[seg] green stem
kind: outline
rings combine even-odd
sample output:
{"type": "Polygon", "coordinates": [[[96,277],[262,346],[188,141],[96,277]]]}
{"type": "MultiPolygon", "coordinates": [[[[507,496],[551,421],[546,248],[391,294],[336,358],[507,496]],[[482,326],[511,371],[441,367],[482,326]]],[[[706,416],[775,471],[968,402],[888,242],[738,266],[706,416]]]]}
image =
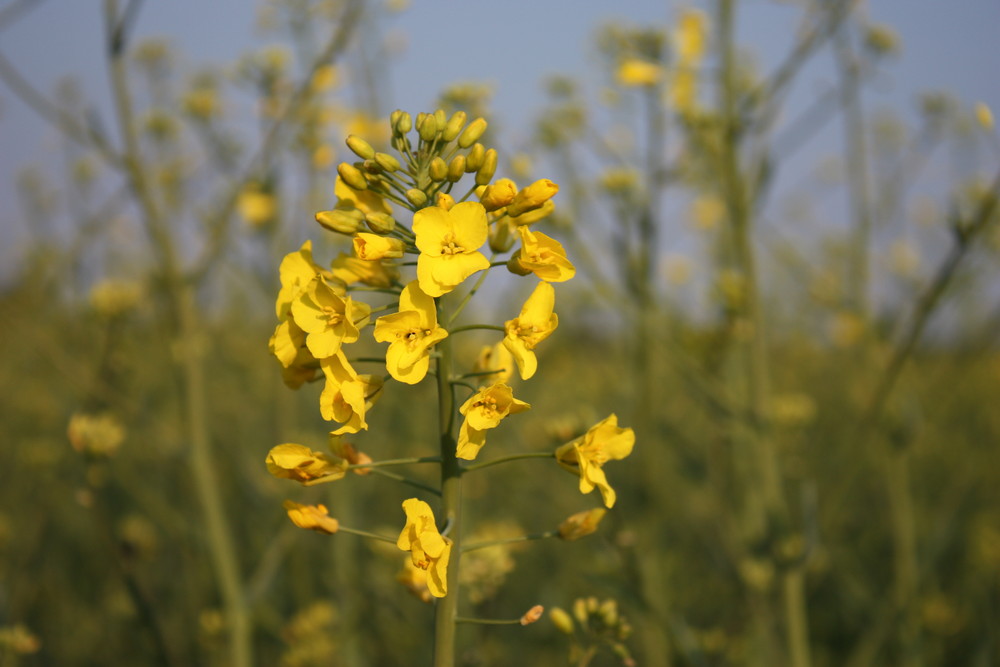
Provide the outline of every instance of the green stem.
{"type": "MultiPolygon", "coordinates": [[[[491,330],[503,332],[506,331],[504,327],[497,325],[476,324],[472,325],[466,325],[452,329],[448,329],[449,335],[461,332],[472,330],[491,330]]],[[[491,371],[489,374],[495,373],[495,371],[491,371]]]]}
{"type": "MultiPolygon", "coordinates": [[[[450,380],[452,372],[452,359],[451,338],[446,338],[437,345],[438,357],[436,361],[438,397],[441,464],[441,520],[450,527],[449,536],[453,544],[446,577],[447,595],[438,601],[436,609],[434,667],[452,667],[455,663],[456,624],[459,593],[459,572],[461,556],[461,481],[462,469],[456,456],[457,446],[454,434],[455,422],[455,405],[454,390],[450,380]]],[[[438,321],[450,321],[439,300],[438,321]]]]}
{"type": "Polygon", "coordinates": [[[434,495],[440,496],[443,493],[438,489],[432,486],[407,477],[378,468],[372,468],[372,473],[388,478],[393,480],[428,492],[434,495]]]}
{"type": "Polygon", "coordinates": [[[536,458],[554,458],[555,452],[532,452],[530,453],[524,453],[506,456],[477,464],[470,465],[464,468],[465,473],[479,470],[504,463],[516,460],[536,458]]]}
{"type": "Polygon", "coordinates": [[[352,464],[348,466],[348,470],[372,468],[384,467],[424,463],[441,463],[441,457],[435,456],[429,457],[416,457],[393,459],[383,460],[366,463],[352,464]]]}
{"type": "Polygon", "coordinates": [[[397,542],[396,538],[380,535],[366,531],[347,527],[340,525],[337,531],[338,533],[342,532],[372,539],[393,544],[394,546],[397,542]]]}
{"type": "Polygon", "coordinates": [[[455,623],[466,624],[493,625],[522,625],[520,618],[516,619],[490,619],[466,617],[455,617],[455,623]]]}
{"type": "Polygon", "coordinates": [[[462,547],[462,553],[467,553],[471,551],[497,546],[557,537],[559,533],[555,530],[542,533],[538,533],[509,538],[473,543],[462,547]]]}

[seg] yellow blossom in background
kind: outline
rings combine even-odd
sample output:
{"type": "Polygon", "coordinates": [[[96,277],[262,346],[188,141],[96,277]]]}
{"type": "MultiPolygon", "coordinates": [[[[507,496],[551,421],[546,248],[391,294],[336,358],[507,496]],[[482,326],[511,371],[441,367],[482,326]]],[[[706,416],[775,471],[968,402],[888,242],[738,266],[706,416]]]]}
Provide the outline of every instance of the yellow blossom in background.
{"type": "Polygon", "coordinates": [[[70,419],[67,429],[67,433],[70,443],[74,450],[92,456],[111,456],[118,450],[125,438],[126,434],[125,428],[118,419],[109,413],[94,414],[74,413],[70,419]]]}
{"type": "Polygon", "coordinates": [[[905,239],[897,239],[890,245],[888,261],[890,270],[895,274],[903,278],[914,278],[918,272],[920,267],[920,256],[918,248],[910,241],[905,239]]]}
{"type": "Polygon", "coordinates": [[[572,635],[574,632],[574,625],[573,620],[569,613],[558,607],[550,609],[549,617],[558,630],[568,635],[572,635]]]}
{"type": "Polygon", "coordinates": [[[221,105],[217,90],[213,87],[198,87],[187,92],[182,99],[182,105],[185,111],[192,116],[202,120],[209,120],[221,114],[221,105]]]}
{"type": "Polygon", "coordinates": [[[989,106],[981,102],[975,105],[974,109],[974,113],[977,121],[982,128],[988,131],[992,131],[994,127],[994,116],[989,106]]]}
{"type": "Polygon", "coordinates": [[[670,86],[668,94],[670,105],[682,113],[690,113],[694,111],[697,105],[697,73],[692,68],[674,69],[670,79],[670,86]]]}
{"type": "Polygon", "coordinates": [[[404,501],[402,505],[407,517],[406,523],[397,541],[397,548],[410,552],[412,564],[417,568],[427,572],[427,585],[433,597],[442,598],[447,594],[447,569],[452,545],[451,541],[440,535],[435,523],[433,514],[428,504],[415,498],[411,498],[404,501]]]}
{"type": "Polygon", "coordinates": [[[335,354],[319,361],[327,382],[320,397],[320,409],[323,419],[344,424],[340,428],[333,431],[334,434],[355,433],[361,430],[367,430],[366,414],[368,409],[381,394],[383,382],[381,375],[360,375],[351,367],[341,350],[335,354]]]}
{"type": "Polygon", "coordinates": [[[859,342],[864,332],[864,323],[861,317],[855,313],[848,311],[841,311],[833,315],[829,324],[829,334],[832,341],[837,347],[844,348],[850,347],[859,342]]]}
{"type": "Polygon", "coordinates": [[[595,487],[600,490],[606,507],[611,508],[616,502],[616,493],[608,483],[602,467],[607,461],[625,459],[632,451],[635,440],[632,428],[622,428],[618,426],[616,414],[610,416],[593,426],[582,436],[558,448],[555,455],[560,465],[571,472],[579,474],[580,478],[579,490],[585,494],[592,492],[595,487]]]}
{"type": "Polygon", "coordinates": [[[291,521],[298,527],[330,535],[335,534],[339,528],[339,521],[329,516],[329,512],[323,504],[313,505],[305,505],[286,500],[283,504],[291,521]]]}
{"type": "MultiPolygon", "coordinates": [[[[548,179],[541,179],[519,190],[507,208],[507,213],[512,217],[517,217],[541,207],[559,192],[559,185],[548,179]]],[[[526,224],[519,221],[516,224],[526,224]]]]}
{"type": "Polygon", "coordinates": [[[594,533],[607,512],[605,508],[596,508],[575,513],[563,521],[558,528],[558,536],[562,539],[568,541],[574,541],[594,533]]]}
{"type": "Polygon", "coordinates": [[[563,247],[559,242],[540,232],[534,232],[527,226],[517,227],[522,243],[522,247],[512,255],[507,264],[509,270],[518,275],[527,275],[532,272],[540,279],[547,282],[561,282],[569,280],[575,276],[575,268],[569,260],[563,247]]]}
{"type": "Polygon", "coordinates": [[[681,10],[676,30],[673,35],[674,45],[678,60],[684,64],[691,64],[700,61],[705,53],[706,47],[708,27],[708,18],[705,13],[699,10],[688,8],[681,10]]]}
{"type": "Polygon", "coordinates": [[[691,203],[690,214],[696,228],[707,231],[717,228],[724,218],[726,214],[726,208],[724,203],[718,198],[714,196],[700,196],[691,203]]]}
{"type": "Polygon", "coordinates": [[[292,443],[287,443],[272,447],[266,459],[266,465],[269,473],[278,478],[289,479],[302,483],[320,479],[342,479],[345,474],[344,464],[334,460],[327,454],[314,451],[303,445],[292,443]]]}
{"type": "Polygon", "coordinates": [[[370,306],[363,302],[354,301],[350,295],[342,296],[320,277],[311,282],[309,287],[292,303],[291,310],[295,324],[307,333],[306,344],[312,354],[319,360],[337,353],[342,344],[356,342],[360,334],[359,328],[367,324],[370,314],[370,306]]]}
{"type": "Polygon", "coordinates": [[[522,379],[530,379],[537,370],[537,360],[534,350],[538,343],[550,336],[558,326],[558,316],[553,312],[555,297],[554,288],[548,282],[540,282],[525,303],[518,317],[505,323],[505,336],[503,343],[513,356],[522,379]]]}
{"type": "Polygon", "coordinates": [[[489,267],[489,261],[479,250],[488,238],[488,223],[484,206],[477,202],[464,202],[455,205],[449,211],[436,207],[428,207],[415,212],[413,220],[413,231],[416,237],[415,243],[420,251],[417,267],[417,274],[421,291],[432,297],[438,297],[451,291],[472,274],[489,267]]]}
{"type": "Polygon", "coordinates": [[[620,85],[628,87],[653,86],[660,82],[663,76],[663,67],[658,64],[635,58],[628,58],[621,63],[616,73],[616,78],[620,85]]]}
{"type": "Polygon", "coordinates": [[[312,156],[313,167],[317,170],[324,171],[330,168],[336,161],[337,155],[333,147],[326,143],[320,143],[314,150],[312,156]]]}
{"type": "Polygon", "coordinates": [[[512,156],[510,162],[510,169],[513,176],[518,179],[527,179],[531,174],[533,166],[533,161],[531,156],[525,153],[519,153],[512,156]]]}
{"type": "Polygon", "coordinates": [[[769,408],[769,415],[773,423],[778,426],[787,427],[805,426],[814,420],[816,413],[816,403],[809,395],[801,393],[786,393],[776,395],[771,398],[769,408]]]}
{"type": "Polygon", "coordinates": [[[483,346],[473,365],[472,372],[480,375],[478,379],[481,384],[504,383],[512,376],[514,367],[514,358],[502,341],[491,346],[483,346]]]}
{"type": "Polygon", "coordinates": [[[423,379],[429,367],[429,353],[432,346],[449,335],[447,331],[438,326],[436,310],[433,299],[421,290],[418,281],[413,281],[404,288],[400,296],[398,313],[377,318],[373,335],[376,341],[390,343],[386,356],[386,367],[392,377],[401,382],[414,385],[423,379]]]}
{"type": "Polygon", "coordinates": [[[480,449],[485,445],[486,431],[496,427],[506,416],[531,409],[529,404],[513,397],[513,390],[507,385],[498,383],[482,389],[472,396],[461,406],[459,411],[465,418],[459,432],[456,456],[461,459],[472,460],[476,458],[480,449]]]}
{"type": "Polygon", "coordinates": [[[359,282],[369,286],[386,288],[391,286],[399,277],[399,271],[393,264],[379,260],[364,260],[357,257],[341,253],[332,264],[332,275],[337,279],[348,285],[359,282]]]}
{"type": "Polygon", "coordinates": [[[405,586],[412,594],[425,603],[431,603],[434,598],[428,586],[428,572],[424,569],[416,567],[410,557],[406,557],[404,561],[403,570],[397,574],[397,581],[405,586]]]}
{"type": "Polygon", "coordinates": [[[41,641],[27,627],[21,624],[0,627],[0,655],[10,656],[10,664],[17,664],[14,656],[32,654],[38,652],[41,647],[41,641]]]}
{"type": "Polygon", "coordinates": [[[89,295],[89,301],[91,306],[96,312],[105,317],[116,317],[135,307],[142,296],[142,286],[136,283],[120,280],[106,279],[94,285],[91,289],[89,295]]]}
{"type": "Polygon", "coordinates": [[[391,209],[382,197],[370,190],[356,190],[348,185],[338,176],[335,182],[334,194],[337,199],[336,208],[345,209],[356,209],[365,214],[374,213],[391,214],[391,209]]]}
{"type": "Polygon", "coordinates": [[[237,208],[241,217],[250,227],[259,228],[271,223],[276,218],[277,208],[277,202],[275,196],[259,184],[250,183],[240,192],[237,202],[237,208]]]}
{"type": "Polygon", "coordinates": [[[403,256],[405,248],[405,244],[401,239],[362,232],[358,232],[353,239],[353,246],[356,256],[360,259],[366,261],[373,261],[388,258],[399,258],[403,256]]]}
{"type": "Polygon", "coordinates": [[[334,87],[338,84],[340,78],[338,68],[334,65],[330,64],[326,64],[316,68],[310,81],[310,86],[314,94],[324,92],[334,87]]]}
{"type": "Polygon", "coordinates": [[[476,528],[474,533],[466,537],[467,543],[490,543],[501,542],[484,548],[479,548],[463,554],[462,565],[459,574],[459,583],[471,602],[478,605],[495,597],[502,589],[509,575],[516,567],[514,552],[523,547],[525,543],[502,543],[525,534],[523,528],[513,521],[485,522],[476,528]]]}
{"type": "Polygon", "coordinates": [[[680,286],[685,284],[690,281],[693,269],[693,263],[688,257],[676,254],[670,254],[665,257],[663,263],[663,274],[667,281],[674,285],[680,286]]]}

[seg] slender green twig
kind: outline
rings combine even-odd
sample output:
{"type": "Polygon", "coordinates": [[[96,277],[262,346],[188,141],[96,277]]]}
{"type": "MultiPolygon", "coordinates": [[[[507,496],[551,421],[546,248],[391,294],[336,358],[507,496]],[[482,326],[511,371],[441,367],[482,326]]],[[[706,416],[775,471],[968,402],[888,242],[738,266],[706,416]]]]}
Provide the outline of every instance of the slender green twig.
{"type": "Polygon", "coordinates": [[[336,532],[342,532],[368,538],[388,543],[395,545],[397,542],[397,538],[380,535],[367,531],[346,527],[340,524],[336,532]]]}
{"type": "Polygon", "coordinates": [[[555,452],[531,452],[506,456],[476,464],[469,465],[464,468],[462,472],[466,473],[480,470],[497,465],[517,460],[539,458],[554,458],[555,452]]]}
{"type": "Polygon", "coordinates": [[[504,545],[538,540],[550,538],[559,536],[557,530],[549,531],[510,538],[479,542],[463,546],[462,551],[464,553],[480,549],[504,545]]]}
{"type": "MultiPolygon", "coordinates": [[[[505,328],[498,325],[475,324],[473,325],[465,325],[448,330],[449,334],[453,334],[473,330],[489,330],[505,332],[505,328]]],[[[493,373],[496,371],[492,371],[489,373],[493,373]]]]}

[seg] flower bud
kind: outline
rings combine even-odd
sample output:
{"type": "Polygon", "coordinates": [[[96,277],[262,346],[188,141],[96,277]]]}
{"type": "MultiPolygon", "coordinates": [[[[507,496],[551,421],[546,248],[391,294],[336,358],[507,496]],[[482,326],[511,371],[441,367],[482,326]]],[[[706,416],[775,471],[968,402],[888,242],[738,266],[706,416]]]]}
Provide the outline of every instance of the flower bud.
{"type": "Polygon", "coordinates": [[[412,188],[406,191],[405,195],[408,201],[413,205],[419,207],[424,205],[427,201],[427,195],[421,190],[416,188],[412,188]]]}
{"type": "Polygon", "coordinates": [[[447,180],[450,182],[454,183],[460,180],[464,174],[466,169],[466,157],[460,154],[455,156],[448,165],[447,180]]]}
{"type": "Polygon", "coordinates": [[[498,154],[496,150],[492,148],[486,151],[483,162],[476,174],[475,182],[479,185],[485,185],[489,184],[496,172],[498,158],[498,154]]]}
{"type": "Polygon", "coordinates": [[[435,121],[437,130],[440,131],[444,130],[447,124],[448,120],[446,113],[443,109],[437,109],[433,114],[435,121]]]}
{"type": "MultiPolygon", "coordinates": [[[[361,165],[361,169],[363,174],[377,175],[382,173],[383,169],[375,160],[369,159],[365,159],[361,165]]],[[[371,184],[369,181],[369,187],[371,184]]]]}
{"type": "Polygon", "coordinates": [[[397,238],[360,232],[353,237],[353,246],[355,254],[358,258],[368,261],[403,257],[405,246],[403,241],[397,238]]]}
{"type": "Polygon", "coordinates": [[[476,143],[470,150],[466,157],[465,169],[466,173],[477,172],[482,165],[485,157],[486,149],[482,144],[476,143]]]}
{"type": "Polygon", "coordinates": [[[464,111],[457,111],[449,119],[442,132],[442,139],[447,142],[454,140],[460,133],[468,117],[464,111]]]}
{"type": "MultiPolygon", "coordinates": [[[[550,199],[540,207],[536,209],[525,212],[518,216],[511,216],[510,219],[513,224],[520,226],[531,224],[547,217],[555,210],[555,203],[550,199]]],[[[509,213],[509,207],[507,212],[509,213]]]]}
{"type": "Polygon", "coordinates": [[[392,216],[381,212],[370,212],[365,215],[365,220],[370,230],[377,234],[389,234],[395,227],[396,222],[392,216]]]}
{"type": "Polygon", "coordinates": [[[378,152],[374,154],[374,161],[385,171],[392,173],[400,170],[401,166],[398,160],[393,156],[386,153],[378,152]]]}
{"type": "Polygon", "coordinates": [[[400,135],[406,135],[412,128],[412,119],[409,113],[402,111],[399,115],[393,125],[395,132],[400,135]]]}
{"type": "Polygon", "coordinates": [[[520,625],[525,626],[534,623],[541,617],[544,611],[544,607],[541,605],[535,605],[527,611],[520,619],[520,625]]]}
{"type": "Polygon", "coordinates": [[[570,615],[564,610],[556,606],[549,611],[549,617],[558,630],[568,635],[572,635],[574,631],[574,624],[570,615]]]}
{"type": "Polygon", "coordinates": [[[486,120],[480,117],[476,119],[466,127],[458,137],[458,145],[462,148],[467,148],[476,143],[486,130],[488,124],[486,120]]]}
{"type": "MultiPolygon", "coordinates": [[[[496,253],[500,253],[507,252],[513,245],[515,236],[512,231],[510,223],[505,219],[501,219],[491,226],[488,239],[491,250],[496,253]]],[[[520,273],[517,275],[526,275],[526,273],[520,273]]],[[[512,272],[518,273],[512,269],[512,272]]]]}
{"type": "Polygon", "coordinates": [[[548,179],[541,179],[520,190],[508,209],[508,214],[515,217],[520,215],[525,212],[539,208],[559,191],[559,186],[548,179]]]}
{"type": "Polygon", "coordinates": [[[608,511],[602,507],[589,510],[583,511],[572,515],[563,521],[558,528],[558,534],[561,539],[568,541],[573,541],[589,535],[596,531],[600,522],[608,511]]]}
{"type": "Polygon", "coordinates": [[[617,603],[614,599],[608,599],[601,603],[599,609],[599,613],[606,626],[613,627],[618,623],[619,617],[617,603]]]}
{"type": "Polygon", "coordinates": [[[436,136],[438,127],[437,122],[434,116],[430,114],[425,114],[422,118],[422,122],[418,122],[417,129],[421,139],[428,143],[432,142],[436,136]]]}
{"type": "Polygon", "coordinates": [[[455,202],[453,198],[450,194],[439,191],[436,195],[435,204],[438,207],[446,211],[450,210],[454,206],[455,202]]]}
{"type": "Polygon", "coordinates": [[[350,150],[363,160],[367,160],[373,158],[376,153],[370,144],[362,138],[352,134],[347,137],[346,143],[350,150]]]}
{"type": "Polygon", "coordinates": [[[448,174],[448,164],[440,157],[438,156],[433,158],[429,166],[429,174],[432,180],[437,181],[444,181],[448,174]]]}
{"type": "Polygon", "coordinates": [[[363,223],[364,219],[363,213],[357,209],[336,209],[328,211],[320,211],[315,214],[315,219],[320,225],[329,230],[338,233],[348,235],[352,235],[357,232],[363,223]]]}
{"type": "Polygon", "coordinates": [[[517,186],[511,179],[499,179],[494,183],[486,187],[480,198],[480,200],[487,212],[491,212],[504,207],[511,203],[517,192],[517,186]]]}
{"type": "Polygon", "coordinates": [[[350,164],[345,162],[338,165],[337,171],[341,178],[347,185],[356,190],[367,190],[368,184],[363,175],[357,168],[350,164]]]}
{"type": "Polygon", "coordinates": [[[396,125],[399,119],[404,112],[398,108],[390,114],[390,128],[395,128],[396,125]]]}
{"type": "Polygon", "coordinates": [[[573,616],[580,624],[586,626],[588,618],[587,601],[583,598],[578,598],[574,601],[573,608],[573,616]]]}

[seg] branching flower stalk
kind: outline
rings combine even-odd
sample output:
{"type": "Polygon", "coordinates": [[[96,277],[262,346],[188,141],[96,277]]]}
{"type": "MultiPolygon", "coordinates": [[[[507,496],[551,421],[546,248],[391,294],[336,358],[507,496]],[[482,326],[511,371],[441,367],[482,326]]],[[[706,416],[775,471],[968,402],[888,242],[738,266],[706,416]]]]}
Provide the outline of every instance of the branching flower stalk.
{"type": "MultiPolygon", "coordinates": [[[[516,372],[525,381],[539,369],[535,349],[558,328],[553,284],[571,279],[576,271],[559,242],[534,227],[553,211],[558,185],[544,178],[522,188],[507,178],[494,179],[499,155],[479,142],[488,125],[482,117],[467,124],[464,111],[448,116],[440,110],[415,116],[397,110],[390,118],[394,155],[377,150],[360,136],[347,137],[347,144],[360,160],[338,165],[335,208],[315,214],[321,227],[351,239],[352,249],[324,267],[313,258],[311,241],[282,260],[276,311],[280,321],[269,344],[281,364],[285,383],[293,389],[320,379],[326,381],[319,400],[322,417],[340,425],[330,432],[330,454],[290,442],[273,448],[266,459],[271,474],[310,486],[344,479],[348,475],[379,474],[424,492],[437,506],[413,496],[402,500],[406,521],[395,545],[407,554],[400,580],[425,601],[435,600],[434,665],[454,666],[458,623],[528,625],[540,616],[542,608],[534,606],[517,621],[461,617],[462,476],[521,459],[551,459],[578,477],[582,494],[598,489],[607,508],[614,505],[616,496],[603,471],[604,463],[630,455],[635,435],[612,415],[554,451],[512,453],[474,464],[491,431],[509,416],[530,409],[507,383],[516,372]],[[438,446],[414,457],[400,452],[377,461],[345,440],[367,431],[369,414],[392,380],[413,386],[419,384],[432,375],[438,408],[438,446]],[[534,287],[518,315],[502,323],[464,323],[460,317],[494,267],[534,280],[534,287]],[[353,364],[372,362],[372,357],[350,352],[369,328],[375,341],[388,344],[384,359],[386,375],[358,373],[353,364]],[[463,359],[452,338],[468,331],[494,331],[503,336],[472,359],[463,359]],[[440,486],[436,488],[386,469],[427,463],[440,467],[440,486]],[[388,299],[372,306],[360,297],[388,299]],[[474,182],[467,186],[460,183],[468,174],[474,182]],[[479,250],[488,243],[490,258],[479,250]],[[415,267],[415,278],[402,278],[415,267]],[[451,191],[465,193],[457,201],[451,191]]],[[[342,529],[325,506],[285,502],[295,525],[322,533],[349,532],[372,539],[386,539],[359,529],[342,529]]],[[[593,532],[604,513],[592,510],[566,520],[561,528],[498,541],[503,544],[555,536],[573,540],[593,532]]]]}

